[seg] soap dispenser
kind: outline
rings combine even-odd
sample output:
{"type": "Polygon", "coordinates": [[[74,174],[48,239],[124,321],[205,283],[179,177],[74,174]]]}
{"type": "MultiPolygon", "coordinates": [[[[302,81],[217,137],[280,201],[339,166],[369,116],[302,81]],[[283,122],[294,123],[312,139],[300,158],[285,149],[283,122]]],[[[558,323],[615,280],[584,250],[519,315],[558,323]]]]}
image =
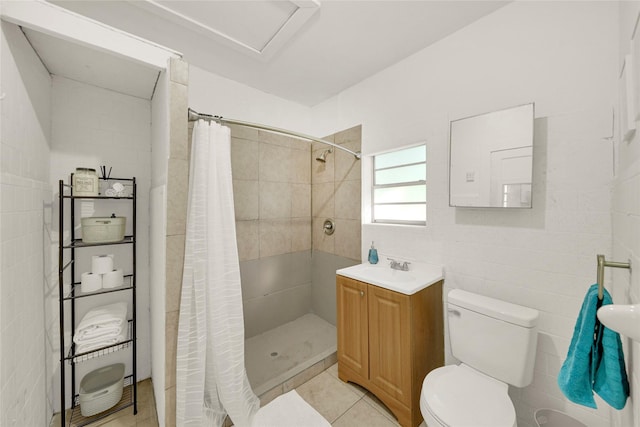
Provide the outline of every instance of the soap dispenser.
{"type": "Polygon", "coordinates": [[[377,250],[374,246],[374,242],[372,241],[368,256],[368,260],[370,264],[377,264],[379,260],[377,250]]]}

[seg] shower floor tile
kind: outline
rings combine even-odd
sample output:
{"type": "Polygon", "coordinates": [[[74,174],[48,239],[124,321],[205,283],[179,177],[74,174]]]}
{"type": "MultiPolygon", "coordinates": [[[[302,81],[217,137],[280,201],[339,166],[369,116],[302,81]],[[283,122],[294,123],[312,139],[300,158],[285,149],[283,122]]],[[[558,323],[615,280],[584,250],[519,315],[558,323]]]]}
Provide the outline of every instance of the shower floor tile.
{"type": "Polygon", "coordinates": [[[259,395],[282,383],[322,360],[336,351],[337,336],[335,327],[321,318],[313,314],[307,314],[302,317],[261,334],[250,338],[245,341],[245,362],[248,378],[255,393],[259,395]]]}

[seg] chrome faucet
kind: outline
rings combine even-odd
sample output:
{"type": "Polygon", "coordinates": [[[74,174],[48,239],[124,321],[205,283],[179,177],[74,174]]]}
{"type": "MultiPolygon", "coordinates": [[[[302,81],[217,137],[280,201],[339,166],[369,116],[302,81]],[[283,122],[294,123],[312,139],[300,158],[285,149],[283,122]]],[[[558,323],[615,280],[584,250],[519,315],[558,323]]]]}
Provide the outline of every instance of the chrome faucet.
{"type": "Polygon", "coordinates": [[[386,258],[390,261],[390,265],[391,269],[405,271],[409,271],[409,268],[410,262],[400,262],[390,258],[386,258]]]}

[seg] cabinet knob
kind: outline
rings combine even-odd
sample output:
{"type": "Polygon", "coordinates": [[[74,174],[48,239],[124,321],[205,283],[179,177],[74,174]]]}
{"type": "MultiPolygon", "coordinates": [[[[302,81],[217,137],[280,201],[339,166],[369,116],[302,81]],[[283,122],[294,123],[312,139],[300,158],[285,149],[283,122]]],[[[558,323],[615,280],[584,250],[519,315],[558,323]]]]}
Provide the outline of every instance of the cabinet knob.
{"type": "Polygon", "coordinates": [[[365,293],[363,293],[365,292],[361,290],[360,293],[361,297],[363,297],[365,293]]]}

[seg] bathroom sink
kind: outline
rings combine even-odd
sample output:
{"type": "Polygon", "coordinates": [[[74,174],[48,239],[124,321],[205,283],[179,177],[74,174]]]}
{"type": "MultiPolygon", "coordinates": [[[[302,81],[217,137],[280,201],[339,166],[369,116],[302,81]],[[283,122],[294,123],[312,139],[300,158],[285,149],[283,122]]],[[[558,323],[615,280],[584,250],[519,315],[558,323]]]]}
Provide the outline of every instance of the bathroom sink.
{"type": "Polygon", "coordinates": [[[415,276],[413,276],[409,271],[394,270],[390,268],[387,269],[383,268],[369,267],[363,269],[362,273],[366,276],[373,276],[381,280],[392,282],[407,282],[415,280],[415,276]]]}
{"type": "Polygon", "coordinates": [[[409,271],[404,271],[391,269],[388,264],[380,264],[374,265],[367,263],[341,269],[336,271],[337,274],[408,295],[411,295],[443,279],[443,270],[442,266],[437,265],[411,262],[409,271]]]}
{"type": "Polygon", "coordinates": [[[632,339],[635,341],[640,342],[640,305],[627,305],[609,304],[611,305],[606,305],[597,310],[597,318],[608,328],[632,339]]]}

